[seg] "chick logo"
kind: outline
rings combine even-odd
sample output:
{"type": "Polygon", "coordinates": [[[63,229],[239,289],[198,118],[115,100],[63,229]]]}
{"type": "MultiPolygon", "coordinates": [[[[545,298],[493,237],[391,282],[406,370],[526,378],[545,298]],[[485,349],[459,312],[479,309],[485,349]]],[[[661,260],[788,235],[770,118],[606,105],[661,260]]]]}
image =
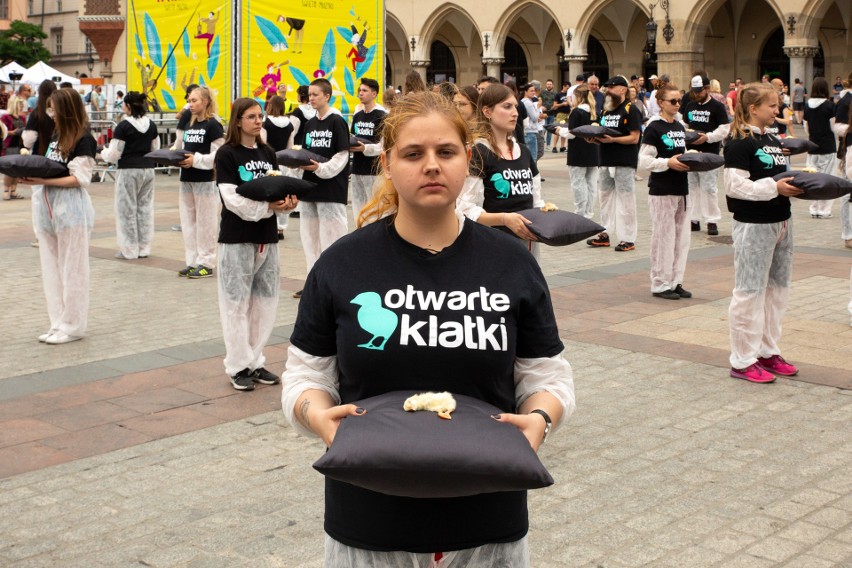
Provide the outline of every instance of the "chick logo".
{"type": "Polygon", "coordinates": [[[245,167],[241,165],[238,170],[239,176],[242,181],[250,181],[254,179],[254,174],[248,171],[245,167]]]}
{"type": "Polygon", "coordinates": [[[370,340],[358,346],[366,349],[383,350],[388,340],[393,334],[398,326],[399,318],[394,312],[383,307],[380,295],[375,292],[362,292],[349,302],[360,306],[357,315],[358,324],[363,330],[372,335],[370,340]],[[376,346],[376,341],[382,339],[380,344],[376,346]]]}
{"type": "Polygon", "coordinates": [[[668,150],[671,150],[675,148],[675,144],[673,140],[666,134],[661,135],[661,140],[668,150]]]}
{"type": "Polygon", "coordinates": [[[694,119],[693,111],[689,111],[687,114],[687,120],[691,123],[694,119]]]}
{"type": "Polygon", "coordinates": [[[496,173],[491,176],[490,180],[494,183],[495,188],[499,194],[498,197],[500,199],[505,199],[509,197],[511,186],[509,182],[505,180],[503,176],[500,173],[496,173]]]}
{"type": "Polygon", "coordinates": [[[755,154],[759,161],[764,165],[764,169],[771,169],[775,165],[775,161],[772,156],[768,154],[762,149],[757,149],[756,154],[755,154]]]}
{"type": "Polygon", "coordinates": [[[305,146],[309,148],[312,147],[312,138],[310,134],[308,133],[306,133],[305,138],[305,146]]]}

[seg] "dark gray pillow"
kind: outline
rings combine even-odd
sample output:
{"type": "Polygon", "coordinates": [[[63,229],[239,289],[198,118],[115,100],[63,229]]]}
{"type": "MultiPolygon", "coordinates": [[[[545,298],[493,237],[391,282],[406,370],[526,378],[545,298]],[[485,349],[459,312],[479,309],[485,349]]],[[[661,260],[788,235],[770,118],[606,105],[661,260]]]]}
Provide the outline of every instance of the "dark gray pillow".
{"type": "Polygon", "coordinates": [[[852,193],[852,182],[831,174],[805,172],[801,171],[789,171],[774,175],[776,181],[791,177],[795,178],[787,183],[803,190],[805,192],[795,197],[805,200],[828,200],[837,198],[852,193]]]}
{"type": "Polygon", "coordinates": [[[353,135],[350,135],[349,144],[351,148],[360,144],[375,144],[376,142],[370,140],[365,138],[353,135]]]}
{"type": "Polygon", "coordinates": [[[790,155],[795,155],[815,151],[819,149],[819,146],[807,139],[786,137],[788,138],[781,139],[781,148],[789,150],[790,155]]]}
{"type": "Polygon", "coordinates": [[[490,415],[502,413],[498,408],[475,398],[454,394],[457,405],[451,420],[440,419],[434,411],[407,412],[403,410],[403,401],[417,391],[394,391],[353,403],[367,411],[364,415],[348,417],[342,421],[330,449],[312,466],[319,472],[333,479],[385,494],[419,498],[439,498],[469,496],[477,494],[542,488],[553,484],[553,480],[522,433],[512,425],[495,421],[490,415]]]}
{"type": "Polygon", "coordinates": [[[689,152],[677,156],[679,161],[689,166],[690,170],[695,172],[706,171],[710,171],[724,166],[725,160],[721,155],[713,153],[697,152],[689,152]]]}
{"type": "Polygon", "coordinates": [[[302,166],[311,165],[311,160],[321,163],[327,162],[329,159],[304,149],[295,150],[291,149],[286,149],[276,153],[278,164],[291,168],[302,166]]]}
{"type": "Polygon", "coordinates": [[[591,138],[600,137],[606,135],[613,137],[621,137],[625,135],[617,130],[603,126],[599,124],[590,124],[588,125],[584,125],[570,130],[570,133],[576,137],[585,138],[591,138]]]}
{"type": "Polygon", "coordinates": [[[291,195],[301,198],[307,194],[316,184],[312,182],[287,176],[279,175],[281,176],[266,176],[254,179],[238,186],[236,190],[238,194],[250,199],[257,201],[275,202],[282,200],[287,196],[291,195]]]}
{"type": "Polygon", "coordinates": [[[685,135],[685,143],[688,145],[694,143],[704,132],[697,131],[693,130],[686,130],[685,135]]]}
{"type": "Polygon", "coordinates": [[[192,153],[184,150],[159,149],[148,153],[143,156],[158,164],[179,167],[181,162],[182,162],[192,153]]]}
{"type": "Polygon", "coordinates": [[[538,208],[521,210],[517,212],[532,222],[528,227],[544,244],[555,246],[564,246],[572,244],[607,230],[593,221],[575,213],[559,210],[545,212],[538,208]]]}
{"type": "Polygon", "coordinates": [[[27,155],[16,154],[0,157],[0,174],[15,178],[23,178],[32,177],[45,179],[63,177],[70,175],[69,171],[65,165],[59,162],[52,160],[40,155],[27,155]]]}

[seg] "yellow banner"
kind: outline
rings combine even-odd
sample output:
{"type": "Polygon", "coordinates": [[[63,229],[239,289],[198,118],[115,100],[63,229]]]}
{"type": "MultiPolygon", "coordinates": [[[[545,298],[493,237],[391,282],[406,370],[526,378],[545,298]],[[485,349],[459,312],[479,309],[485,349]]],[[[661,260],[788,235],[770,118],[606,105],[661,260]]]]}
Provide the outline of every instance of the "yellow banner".
{"type": "Polygon", "coordinates": [[[233,40],[232,4],[213,0],[128,0],[127,20],[128,89],[147,93],[154,110],[175,111],[184,106],[186,86],[193,83],[211,88],[219,116],[227,118],[231,102],[233,69],[232,62],[233,40]]]}
{"type": "Polygon", "coordinates": [[[261,103],[274,93],[281,82],[287,85],[286,100],[297,103],[296,88],[300,85],[307,85],[316,78],[324,77],[332,83],[333,93],[331,104],[345,115],[352,113],[358,103],[357,90],[362,77],[376,79],[384,88],[384,0],[288,0],[284,2],[269,0],[243,0],[240,13],[242,34],[240,57],[241,79],[237,95],[257,98],[261,103]]]}

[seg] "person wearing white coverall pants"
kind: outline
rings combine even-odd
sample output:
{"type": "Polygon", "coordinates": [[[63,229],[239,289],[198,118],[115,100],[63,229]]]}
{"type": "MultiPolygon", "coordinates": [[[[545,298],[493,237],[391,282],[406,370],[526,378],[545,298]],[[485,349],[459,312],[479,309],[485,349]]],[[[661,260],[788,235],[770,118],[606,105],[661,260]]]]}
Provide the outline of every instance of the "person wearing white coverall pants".
{"type": "MultiPolygon", "coordinates": [[[[813,168],[822,173],[834,175],[836,166],[836,137],[834,130],[836,122],[834,104],[830,98],[828,82],[823,78],[816,78],[813,83],[810,98],[805,102],[804,121],[804,127],[809,140],[817,145],[818,149],[808,152],[807,161],[807,166],[813,168]]],[[[809,211],[812,217],[818,219],[830,218],[832,214],[833,199],[831,200],[810,200],[809,211]]],[[[845,202],[847,198],[842,198],[841,203],[845,202]]]]}
{"type": "Polygon", "coordinates": [[[154,232],[154,163],[144,158],[146,153],[159,149],[160,142],[156,125],[145,115],[147,111],[147,98],[139,92],[131,91],[123,98],[122,109],[126,116],[117,126],[109,146],[101,151],[101,157],[105,162],[118,164],[118,176],[115,186],[116,237],[119,250],[116,254],[117,258],[129,260],[150,256],[154,232]]]}
{"type": "Polygon", "coordinates": [[[94,221],[94,209],[86,188],[90,185],[95,164],[96,142],[88,131],[86,117],[81,98],[72,90],[60,89],[51,96],[49,107],[54,110],[56,124],[55,135],[48,148],[46,157],[66,165],[70,175],[57,178],[21,178],[21,182],[33,185],[32,208],[34,230],[38,240],[43,284],[50,323],[50,330],[38,337],[39,341],[50,344],[63,344],[81,339],[86,332],[89,301],[89,279],[90,275],[88,249],[90,236],[94,221]],[[59,143],[64,142],[70,148],[64,149],[59,143]]]}
{"type": "Polygon", "coordinates": [[[280,289],[277,226],[275,213],[292,210],[298,202],[294,197],[272,203],[251,200],[237,193],[237,188],[246,182],[278,171],[275,151],[260,140],[263,112],[254,99],[240,98],[233,105],[226,143],[216,155],[217,183],[223,205],[219,236],[218,275],[218,291],[220,314],[226,351],[224,365],[235,390],[254,390],[254,383],[275,384],[279,382],[278,377],[265,369],[263,350],[274,326],[280,289]]]}
{"type": "Polygon", "coordinates": [[[179,206],[182,234],[184,239],[186,267],[177,274],[192,279],[212,276],[216,252],[216,240],[220,202],[212,171],[217,150],[224,144],[224,130],[215,116],[215,105],[208,87],[198,87],[189,94],[189,107],[192,117],[185,131],[178,131],[173,149],[192,152],[181,164],[179,206]]]}

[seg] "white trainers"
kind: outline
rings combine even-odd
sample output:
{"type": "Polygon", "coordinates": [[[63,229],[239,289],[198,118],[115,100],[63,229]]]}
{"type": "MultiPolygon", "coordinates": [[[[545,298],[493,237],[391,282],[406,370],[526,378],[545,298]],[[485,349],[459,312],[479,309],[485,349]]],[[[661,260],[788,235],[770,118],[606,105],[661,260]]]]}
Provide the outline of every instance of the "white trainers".
{"type": "Polygon", "coordinates": [[[45,343],[48,338],[55,333],[56,333],[56,330],[49,330],[48,332],[38,336],[38,341],[44,343],[45,343]]]}
{"type": "Polygon", "coordinates": [[[82,339],[82,337],[69,335],[63,332],[55,332],[47,337],[44,342],[48,344],[54,345],[63,344],[75,341],[82,339]]]}

